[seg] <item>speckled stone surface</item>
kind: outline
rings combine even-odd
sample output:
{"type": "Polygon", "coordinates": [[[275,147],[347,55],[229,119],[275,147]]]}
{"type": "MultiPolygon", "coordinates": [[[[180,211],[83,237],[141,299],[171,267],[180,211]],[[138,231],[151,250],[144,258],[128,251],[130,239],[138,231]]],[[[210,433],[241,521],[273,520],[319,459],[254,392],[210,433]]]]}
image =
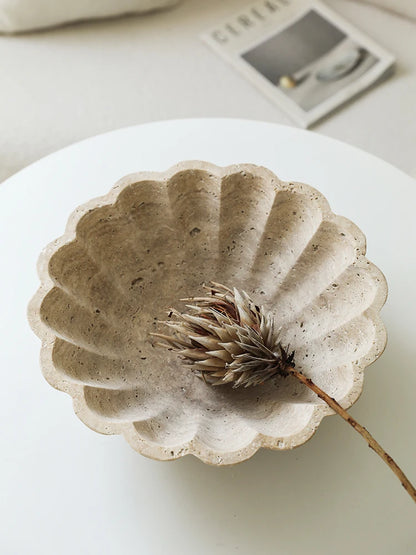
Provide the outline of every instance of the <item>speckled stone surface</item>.
{"type": "Polygon", "coordinates": [[[211,388],[192,374],[173,353],[155,348],[151,335],[171,305],[181,308],[180,298],[200,294],[202,284],[212,280],[245,290],[259,304],[272,312],[282,331],[282,341],[295,351],[295,365],[347,408],[358,398],[362,389],[363,370],[382,353],[387,338],[379,314],[388,290],[382,273],[365,258],[365,236],[351,221],[332,213],[325,198],[309,185],[282,182],[266,168],[244,164],[222,168],[201,161],[182,162],[165,173],[140,173],[126,176],[105,196],[79,207],[70,217],[65,234],[45,248],[38,261],[41,286],[29,306],[29,321],[42,342],[42,370],[51,386],[72,395],[77,416],[95,431],[108,434],[121,433],[138,452],[156,459],[174,459],[189,453],[210,464],[232,464],[250,457],[258,448],[291,449],[308,440],[330,409],[292,378],[281,378],[253,389],[235,390],[228,386],[211,388]]]}

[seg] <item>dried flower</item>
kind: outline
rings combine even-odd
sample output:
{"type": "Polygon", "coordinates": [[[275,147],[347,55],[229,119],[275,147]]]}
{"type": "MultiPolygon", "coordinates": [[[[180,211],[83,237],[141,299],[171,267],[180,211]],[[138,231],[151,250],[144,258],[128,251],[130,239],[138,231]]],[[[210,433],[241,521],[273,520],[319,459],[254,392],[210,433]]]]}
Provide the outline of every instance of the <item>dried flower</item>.
{"type": "Polygon", "coordinates": [[[200,378],[212,385],[232,384],[234,388],[261,384],[277,375],[284,376],[291,375],[312,391],[362,436],[368,444],[392,470],[412,499],[416,502],[416,489],[398,465],[366,429],[353,418],[340,404],[294,366],[294,352],[289,354],[288,349],[282,346],[279,339],[279,330],[275,329],[272,316],[255,304],[245,292],[240,292],[236,289],[231,290],[223,285],[213,283],[209,288],[210,296],[181,299],[194,303],[186,306],[192,313],[181,313],[174,309],[169,310],[169,320],[164,322],[172,331],[172,335],[154,333],[153,335],[163,340],[160,344],[177,352],[200,378]]]}
{"type": "Polygon", "coordinates": [[[181,313],[172,308],[169,312],[171,320],[164,322],[172,331],[172,335],[160,334],[152,334],[164,340],[163,345],[177,352],[183,359],[185,363],[190,364],[195,374],[211,385],[220,385],[232,382],[234,388],[261,384],[277,375],[288,376],[287,368],[293,365],[294,353],[290,353],[280,344],[279,331],[275,329],[273,318],[260,307],[256,305],[244,291],[240,292],[236,289],[231,290],[223,285],[214,283],[208,288],[211,296],[182,299],[193,303],[186,305],[191,313],[181,313]]]}

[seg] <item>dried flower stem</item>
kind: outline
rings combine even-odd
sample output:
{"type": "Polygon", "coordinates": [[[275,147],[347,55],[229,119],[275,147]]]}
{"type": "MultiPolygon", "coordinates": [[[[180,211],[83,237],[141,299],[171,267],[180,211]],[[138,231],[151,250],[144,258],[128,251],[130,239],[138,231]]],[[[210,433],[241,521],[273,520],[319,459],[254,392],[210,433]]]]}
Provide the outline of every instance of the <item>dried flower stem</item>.
{"type": "Polygon", "coordinates": [[[367,442],[370,448],[376,452],[380,457],[390,468],[398,478],[404,488],[413,500],[416,502],[416,489],[393,459],[372,436],[365,427],[361,426],[337,401],[322,390],[315,383],[293,367],[290,367],[286,370],[299,381],[309,388],[331,408],[358,432],[367,442]]]}

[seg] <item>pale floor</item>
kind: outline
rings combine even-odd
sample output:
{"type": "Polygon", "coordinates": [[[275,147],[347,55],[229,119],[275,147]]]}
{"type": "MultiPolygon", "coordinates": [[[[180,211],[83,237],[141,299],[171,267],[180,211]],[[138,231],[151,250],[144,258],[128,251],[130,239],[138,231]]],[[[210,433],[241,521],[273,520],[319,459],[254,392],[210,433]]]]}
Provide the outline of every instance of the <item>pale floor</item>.
{"type": "MultiPolygon", "coordinates": [[[[71,26],[51,31],[13,37],[0,37],[0,64],[2,77],[0,91],[0,181],[42,156],[83,138],[120,127],[154,120],[201,116],[223,116],[256,119],[293,125],[288,117],[271,103],[236,71],[231,68],[198,39],[199,33],[239,8],[241,0],[185,0],[177,9],[153,15],[71,26]]],[[[416,24],[366,5],[342,0],[329,0],[329,4],[398,57],[398,66],[395,76],[316,126],[315,131],[360,147],[392,163],[407,172],[416,175],[415,149],[416,145],[416,24]]]]}

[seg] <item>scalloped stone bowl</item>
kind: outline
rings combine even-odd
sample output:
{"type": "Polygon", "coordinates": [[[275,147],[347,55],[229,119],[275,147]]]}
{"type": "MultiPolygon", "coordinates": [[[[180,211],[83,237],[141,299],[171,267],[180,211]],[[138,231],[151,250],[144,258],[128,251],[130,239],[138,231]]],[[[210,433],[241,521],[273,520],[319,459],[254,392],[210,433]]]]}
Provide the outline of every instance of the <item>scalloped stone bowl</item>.
{"type": "Polygon", "coordinates": [[[71,215],[64,235],[45,248],[38,261],[41,286],[29,305],[29,321],[42,342],[41,360],[44,376],[53,387],[72,395],[77,416],[92,429],[105,434],[122,434],[137,451],[152,458],[165,460],[191,454],[210,464],[232,464],[248,458],[260,448],[289,449],[308,441],[325,415],[333,412],[308,390],[292,378],[278,378],[255,388],[233,390],[230,386],[209,387],[184,366],[174,353],[155,347],[151,335],[170,306],[183,307],[178,299],[200,294],[202,285],[212,280],[244,290],[258,303],[273,313],[282,334],[282,342],[295,351],[295,365],[346,408],[356,401],[362,389],[363,370],[382,353],[387,337],[378,313],[386,299],[387,285],[381,272],[365,258],[365,236],[352,222],[331,212],[326,200],[318,191],[304,184],[283,182],[265,168],[244,164],[222,168],[203,162],[183,162],[164,173],[137,173],[121,179],[107,195],[84,204],[71,215]]]}

